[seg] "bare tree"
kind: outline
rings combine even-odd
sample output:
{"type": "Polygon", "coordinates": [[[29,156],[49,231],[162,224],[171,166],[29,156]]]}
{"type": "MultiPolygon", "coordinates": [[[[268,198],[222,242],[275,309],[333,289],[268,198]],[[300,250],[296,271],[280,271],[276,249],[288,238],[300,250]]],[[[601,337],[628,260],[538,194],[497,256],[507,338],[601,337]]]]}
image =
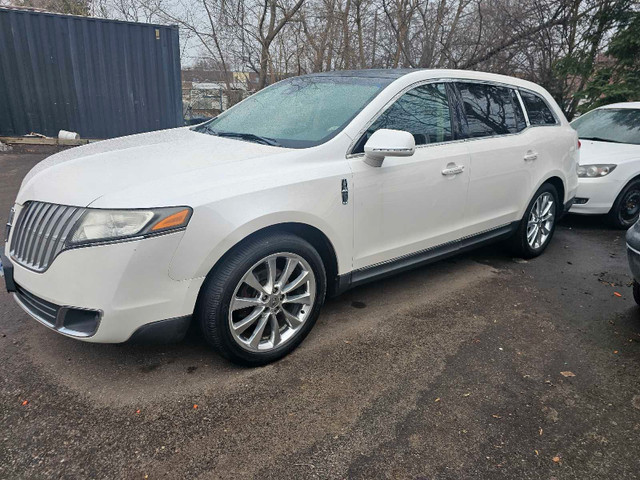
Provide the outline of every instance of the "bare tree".
{"type": "MultiPolygon", "coordinates": [[[[626,9],[638,9],[638,0],[529,0],[521,2],[513,0],[92,0],[92,13],[126,19],[173,23],[180,25],[182,41],[191,45],[183,51],[199,51],[202,56],[209,58],[223,71],[227,88],[233,87],[234,71],[251,71],[257,76],[257,89],[289,75],[349,68],[388,68],[403,67],[480,69],[524,77],[542,84],[551,91],[569,116],[576,110],[580,96],[602,56],[609,38],[617,27],[618,13],[626,9]]],[[[55,1],[51,0],[15,0],[20,1],[55,1]]]]}
{"type": "Polygon", "coordinates": [[[278,0],[261,0],[258,11],[258,19],[257,32],[256,36],[260,45],[259,73],[258,88],[262,88],[266,85],[267,77],[267,71],[269,59],[269,50],[271,45],[276,37],[298,11],[303,4],[305,0],[297,0],[295,4],[289,8],[285,5],[278,3],[278,0]]]}

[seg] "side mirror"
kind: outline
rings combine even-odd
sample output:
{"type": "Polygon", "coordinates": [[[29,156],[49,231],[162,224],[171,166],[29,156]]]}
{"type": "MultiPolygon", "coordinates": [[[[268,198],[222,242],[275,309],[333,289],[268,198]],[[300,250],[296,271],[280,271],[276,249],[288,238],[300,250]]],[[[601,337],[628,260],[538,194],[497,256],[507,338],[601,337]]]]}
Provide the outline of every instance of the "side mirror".
{"type": "Polygon", "coordinates": [[[380,167],[387,156],[392,156],[396,157],[403,156],[412,156],[415,151],[415,139],[411,133],[404,131],[388,129],[380,129],[373,133],[364,146],[365,157],[364,161],[369,165],[375,167],[380,167]]]}

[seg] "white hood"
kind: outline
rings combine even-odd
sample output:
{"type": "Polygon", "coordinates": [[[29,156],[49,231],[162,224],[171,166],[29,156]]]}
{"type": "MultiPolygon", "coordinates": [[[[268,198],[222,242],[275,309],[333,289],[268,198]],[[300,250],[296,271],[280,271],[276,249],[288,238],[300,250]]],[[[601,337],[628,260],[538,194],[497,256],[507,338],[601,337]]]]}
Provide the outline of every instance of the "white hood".
{"type": "Polygon", "coordinates": [[[626,162],[640,159],[640,145],[606,142],[587,140],[580,140],[582,145],[580,151],[580,165],[599,164],[620,164],[626,162]]]}
{"type": "Polygon", "coordinates": [[[26,201],[33,200],[76,206],[87,206],[104,195],[141,186],[145,184],[169,177],[176,177],[185,173],[233,162],[284,153],[287,149],[193,132],[190,128],[178,128],[102,141],[64,151],[47,158],[34,167],[24,179],[16,202],[21,204],[26,201]]]}

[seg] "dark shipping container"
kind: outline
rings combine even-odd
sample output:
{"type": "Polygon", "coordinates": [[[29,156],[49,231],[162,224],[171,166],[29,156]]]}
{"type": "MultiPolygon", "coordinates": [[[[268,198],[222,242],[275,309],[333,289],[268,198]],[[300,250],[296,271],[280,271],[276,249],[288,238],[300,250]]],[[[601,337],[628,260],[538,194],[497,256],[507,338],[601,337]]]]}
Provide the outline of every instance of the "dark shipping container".
{"type": "Polygon", "coordinates": [[[0,8],[0,136],[19,136],[35,132],[55,137],[61,129],[78,132],[83,138],[108,138],[183,125],[178,26],[164,26],[0,8]]]}

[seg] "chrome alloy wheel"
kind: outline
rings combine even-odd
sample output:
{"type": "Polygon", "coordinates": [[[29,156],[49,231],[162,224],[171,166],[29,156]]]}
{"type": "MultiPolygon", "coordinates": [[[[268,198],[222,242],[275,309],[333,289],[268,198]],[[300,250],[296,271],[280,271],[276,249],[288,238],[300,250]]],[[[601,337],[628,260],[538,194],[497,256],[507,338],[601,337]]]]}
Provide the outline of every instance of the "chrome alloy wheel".
{"type": "Polygon", "coordinates": [[[307,261],[293,253],[277,253],[268,256],[254,264],[245,274],[235,288],[230,304],[228,317],[231,334],[236,342],[242,347],[251,351],[265,352],[280,346],[293,338],[310,316],[316,298],[316,280],[312,269],[307,261]]]}
{"type": "Polygon", "coordinates": [[[545,244],[551,233],[555,219],[554,196],[548,192],[543,192],[536,200],[529,215],[527,226],[527,240],[529,245],[532,249],[536,250],[545,244]]]}

